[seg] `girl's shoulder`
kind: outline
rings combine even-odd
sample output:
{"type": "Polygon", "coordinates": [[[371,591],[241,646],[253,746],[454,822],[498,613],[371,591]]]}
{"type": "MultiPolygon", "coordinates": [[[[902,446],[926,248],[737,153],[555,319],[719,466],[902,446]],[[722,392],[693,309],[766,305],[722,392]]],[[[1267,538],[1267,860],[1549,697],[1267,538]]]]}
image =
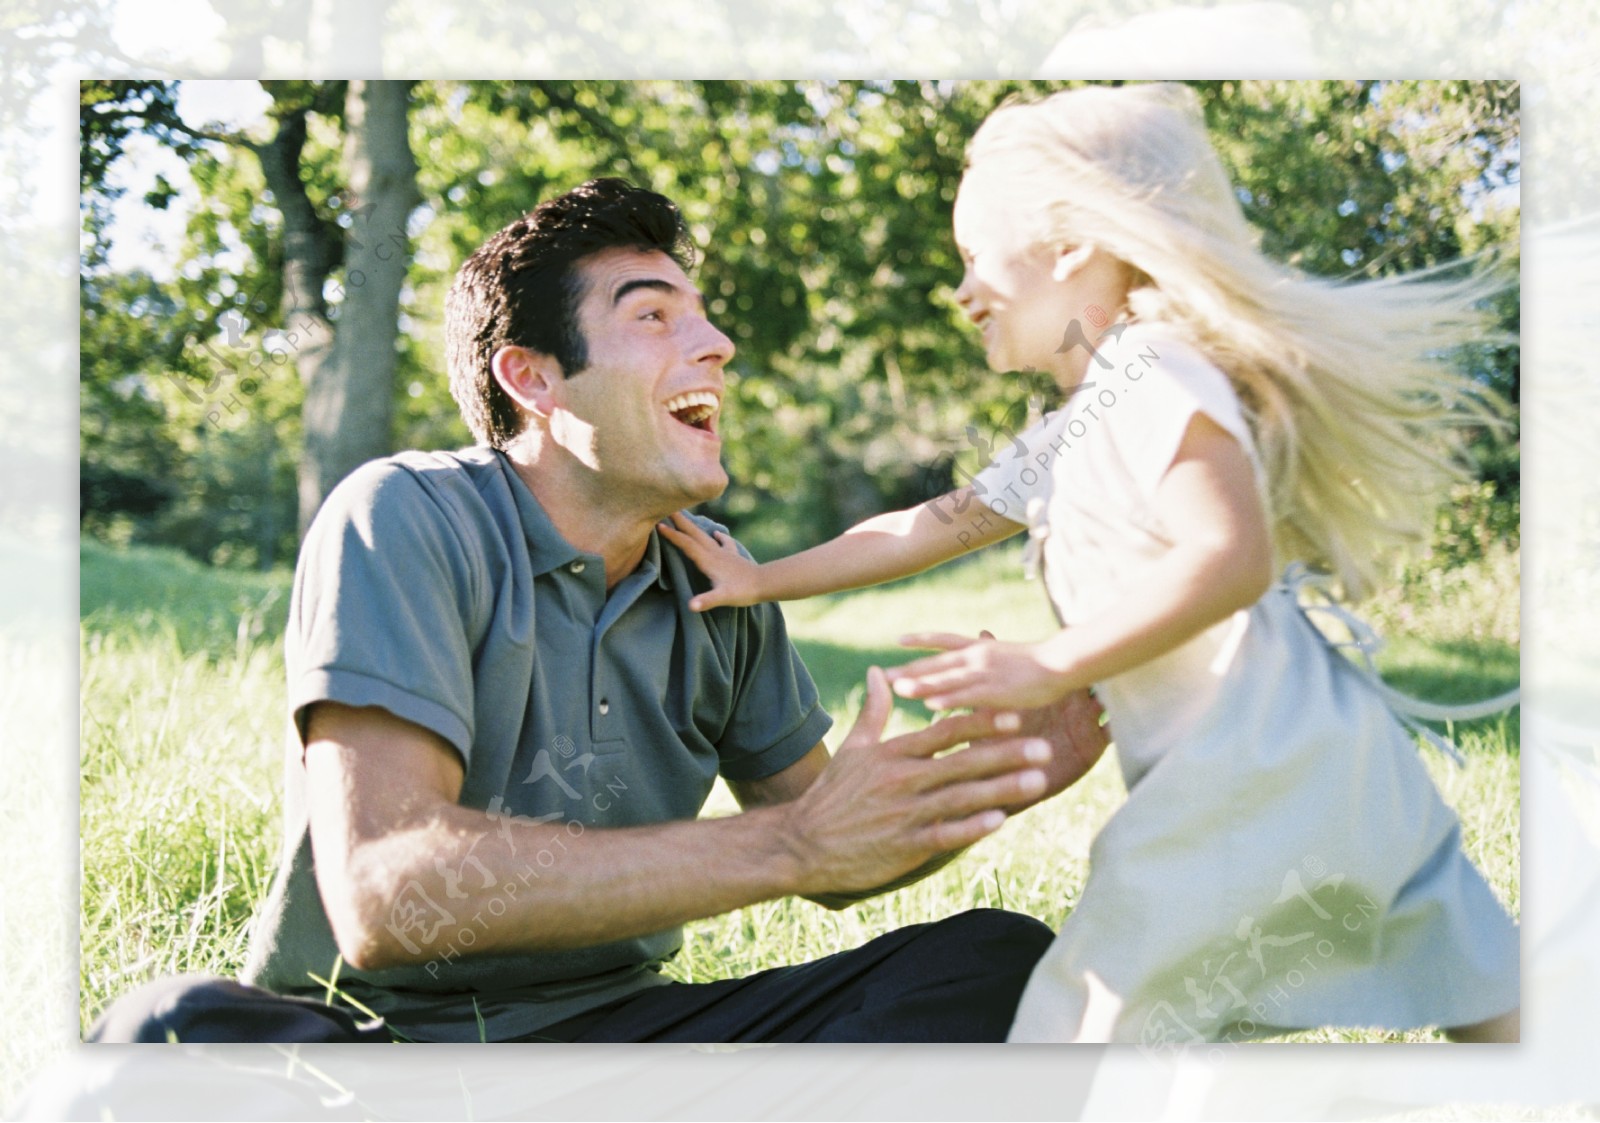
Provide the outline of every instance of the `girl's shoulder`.
{"type": "Polygon", "coordinates": [[[1177,326],[1159,322],[1140,322],[1112,329],[1116,334],[1102,341],[1099,349],[1117,371],[1127,364],[1135,364],[1138,371],[1153,371],[1156,377],[1220,388],[1233,395],[1232,383],[1224,371],[1194,344],[1189,335],[1177,326]]]}
{"type": "Polygon", "coordinates": [[[1103,360],[1099,373],[1114,392],[1131,393],[1136,387],[1142,392],[1141,412],[1164,409],[1182,416],[1198,411],[1213,415],[1224,427],[1245,432],[1243,408],[1230,377],[1191,341],[1183,330],[1167,324],[1138,322],[1127,325],[1115,337],[1103,341],[1099,348],[1103,360]]]}
{"type": "Polygon", "coordinates": [[[1107,434],[1136,478],[1152,491],[1168,468],[1193,417],[1202,413],[1237,439],[1254,458],[1254,437],[1244,408],[1228,375],[1195,346],[1181,329],[1161,323],[1133,323],[1098,347],[1105,362],[1091,365],[1094,390],[1080,396],[1101,406],[1107,434]]]}

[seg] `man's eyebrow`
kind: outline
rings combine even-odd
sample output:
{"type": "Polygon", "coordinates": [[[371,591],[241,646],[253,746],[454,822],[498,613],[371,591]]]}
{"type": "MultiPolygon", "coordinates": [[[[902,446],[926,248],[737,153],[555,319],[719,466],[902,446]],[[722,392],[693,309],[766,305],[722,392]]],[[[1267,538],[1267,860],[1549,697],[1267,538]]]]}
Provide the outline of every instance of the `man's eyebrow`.
{"type": "Polygon", "coordinates": [[[665,280],[656,278],[643,278],[626,281],[613,292],[613,307],[620,303],[625,296],[638,289],[646,289],[659,291],[669,295],[682,295],[686,292],[693,297],[702,312],[705,308],[705,299],[698,289],[691,288],[686,290],[665,280]]]}

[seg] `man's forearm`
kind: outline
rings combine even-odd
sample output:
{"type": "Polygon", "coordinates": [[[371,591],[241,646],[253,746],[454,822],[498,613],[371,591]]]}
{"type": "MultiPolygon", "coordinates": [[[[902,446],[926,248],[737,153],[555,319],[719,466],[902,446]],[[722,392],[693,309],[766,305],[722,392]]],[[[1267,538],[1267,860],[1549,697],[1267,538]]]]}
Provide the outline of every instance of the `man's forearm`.
{"type": "Polygon", "coordinates": [[[577,823],[532,823],[455,806],[446,808],[362,851],[364,869],[351,870],[354,885],[400,887],[391,900],[367,899],[359,910],[368,920],[362,967],[372,969],[425,961],[432,953],[414,933],[406,937],[406,920],[419,892],[474,928],[474,954],[550,951],[591,946],[653,932],[794,892],[797,865],[785,845],[780,812],[765,808],[722,819],[684,821],[634,828],[602,830],[577,823]]]}
{"type": "Polygon", "coordinates": [[[472,954],[548,951],[605,944],[786,895],[842,897],[894,882],[938,856],[968,846],[1001,825],[1001,808],[1043,792],[1048,777],[1036,768],[1044,743],[997,738],[993,715],[960,715],[887,740],[881,734],[893,704],[885,676],[873,669],[861,715],[832,760],[808,758],[821,769],[785,800],[727,818],[604,830],[573,823],[541,823],[464,808],[456,802],[463,772],[457,756],[434,735],[386,712],[323,704],[311,715],[306,753],[308,812],[318,889],[341,952],[355,969],[369,970],[427,961],[429,917],[439,911],[469,919],[475,929],[472,954]],[[986,739],[954,754],[946,751],[974,739],[986,739]]]}

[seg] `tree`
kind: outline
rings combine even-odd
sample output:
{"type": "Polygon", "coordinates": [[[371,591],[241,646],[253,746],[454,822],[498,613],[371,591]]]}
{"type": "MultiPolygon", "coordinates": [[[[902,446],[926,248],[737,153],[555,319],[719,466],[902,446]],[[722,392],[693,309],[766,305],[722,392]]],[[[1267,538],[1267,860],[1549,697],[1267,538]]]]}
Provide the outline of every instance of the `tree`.
{"type": "MultiPolygon", "coordinates": [[[[977,469],[983,455],[1052,401],[1054,388],[1037,372],[991,373],[951,297],[962,270],[948,229],[966,141],[1000,100],[1081,84],[1057,82],[429,82],[414,87],[406,107],[415,157],[411,198],[426,201],[403,284],[374,306],[401,306],[389,371],[355,393],[376,412],[361,428],[391,426],[397,444],[439,447],[468,441],[443,378],[442,303],[455,267],[490,234],[550,195],[597,175],[621,175],[675,198],[705,256],[695,275],[713,317],[738,345],[724,409],[732,487],[711,509],[763,554],[803,546],[887,505],[911,504],[977,469]]],[[[1208,82],[1196,84],[1212,135],[1268,251],[1313,274],[1350,277],[1427,266],[1498,245],[1515,259],[1516,211],[1491,205],[1498,192],[1517,183],[1517,86],[1501,82],[1208,82]]],[[[292,449],[303,417],[308,449],[354,424],[315,398],[320,375],[375,351],[356,339],[355,301],[378,292],[359,254],[379,259],[403,222],[403,207],[382,215],[353,193],[352,91],[340,83],[272,83],[273,164],[174,127],[170,141],[195,143],[192,167],[203,194],[176,299],[197,321],[181,360],[200,383],[214,377],[219,336],[242,333],[253,353],[293,358],[307,392],[305,409],[263,374],[282,418],[274,449],[292,449]]],[[[1488,347],[1475,359],[1485,380],[1516,396],[1516,350],[1488,347]]],[[[323,490],[307,466],[299,478],[312,496],[323,490]]],[[[344,471],[331,449],[312,458],[344,471]]],[[[236,418],[241,448],[253,428],[236,418]]],[[[1515,293],[1502,313],[1515,326],[1515,293]]],[[[340,373],[320,385],[350,385],[340,373]]]]}
{"type": "MultiPolygon", "coordinates": [[[[263,81],[271,100],[272,136],[266,140],[190,125],[177,114],[175,82],[85,82],[81,88],[82,172],[91,235],[104,226],[96,202],[112,194],[105,177],[133,130],[154,136],[190,160],[201,159],[204,145],[222,144],[254,153],[280,220],[277,245],[257,244],[255,257],[274,263],[276,274],[265,286],[231,285],[227,302],[204,297],[190,305],[201,310],[190,342],[218,356],[209,339],[220,332],[232,346],[248,326],[263,335],[275,354],[289,354],[304,387],[303,446],[298,477],[298,521],[302,533],[332,486],[361,462],[392,451],[392,408],[400,294],[410,257],[409,217],[419,201],[406,121],[411,83],[355,80],[346,82],[263,81]],[[342,168],[314,167],[307,140],[314,115],[343,125],[342,168]],[[343,196],[315,200],[309,185],[320,177],[343,183],[343,196]],[[276,300],[263,299],[263,288],[276,290],[276,300]],[[332,279],[342,269],[343,284],[332,279]]],[[[206,395],[232,411],[241,391],[256,381],[241,355],[226,355],[199,374],[206,395]]],[[[98,260],[92,237],[84,268],[98,260]]]]}

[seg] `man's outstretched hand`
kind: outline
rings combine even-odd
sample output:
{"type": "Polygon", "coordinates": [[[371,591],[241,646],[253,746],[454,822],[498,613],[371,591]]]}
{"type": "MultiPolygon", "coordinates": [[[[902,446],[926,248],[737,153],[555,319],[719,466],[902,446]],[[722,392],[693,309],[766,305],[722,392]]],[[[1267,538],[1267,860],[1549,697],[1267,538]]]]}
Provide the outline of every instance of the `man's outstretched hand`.
{"type": "Polygon", "coordinates": [[[948,717],[916,731],[883,740],[883,732],[894,701],[882,669],[868,671],[865,701],[854,726],[828,764],[805,791],[783,807],[785,843],[797,864],[796,892],[805,896],[825,896],[879,889],[945,853],[965,848],[999,828],[1007,817],[1004,808],[1023,805],[1040,797],[1048,785],[1049,744],[1042,739],[1015,737],[1016,717],[978,712],[948,717]],[[960,751],[936,755],[969,741],[976,743],[960,751]]]}
{"type": "Polygon", "coordinates": [[[883,734],[894,700],[882,670],[870,669],[862,711],[833,758],[804,792],[782,807],[785,843],[797,864],[797,893],[829,902],[852,900],[915,879],[906,875],[929,873],[951,855],[999,829],[1006,817],[1064,789],[1090,769],[1107,745],[1096,702],[1084,691],[1042,709],[1021,714],[985,711],[946,717],[922,729],[884,740],[883,734]]]}
{"type": "Polygon", "coordinates": [[[1051,745],[1052,753],[1049,763],[1043,766],[1047,782],[1039,795],[1007,808],[1008,813],[1014,814],[1056,795],[1081,779],[1098,762],[1110,743],[1110,729],[1102,724],[1103,710],[1089,690],[1078,690],[1049,705],[1019,713],[1020,725],[1016,735],[1044,739],[1051,745]]]}
{"type": "MultiPolygon", "coordinates": [[[[1044,790],[1037,796],[1007,808],[1008,813],[1015,813],[1058,794],[1081,778],[1096,764],[1110,743],[1110,730],[1101,723],[1105,712],[1089,689],[1076,689],[1038,707],[1009,711],[1018,717],[1017,736],[1043,738],[1052,746],[1051,760],[1044,767],[1047,779],[1044,790]]],[[[996,636],[984,629],[977,642],[996,643],[996,636]]],[[[891,685],[895,684],[895,676],[890,674],[891,685]]],[[[990,709],[993,714],[1007,711],[990,709]]]]}

